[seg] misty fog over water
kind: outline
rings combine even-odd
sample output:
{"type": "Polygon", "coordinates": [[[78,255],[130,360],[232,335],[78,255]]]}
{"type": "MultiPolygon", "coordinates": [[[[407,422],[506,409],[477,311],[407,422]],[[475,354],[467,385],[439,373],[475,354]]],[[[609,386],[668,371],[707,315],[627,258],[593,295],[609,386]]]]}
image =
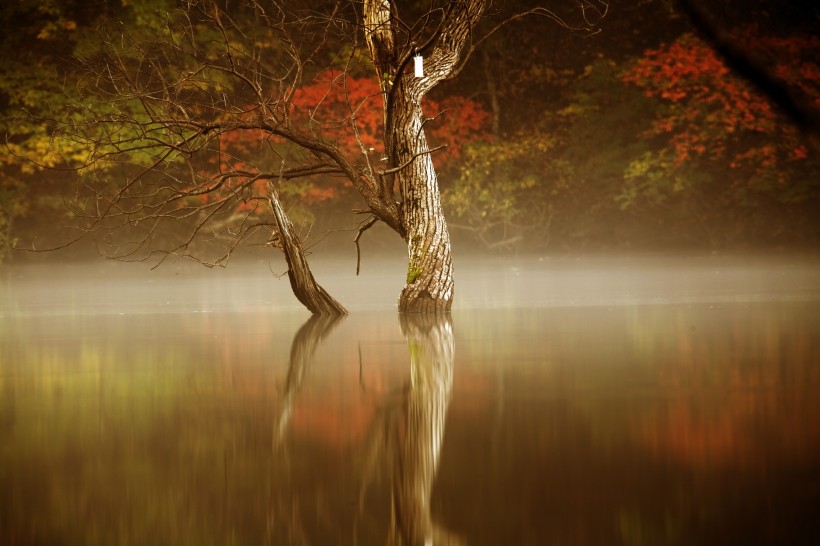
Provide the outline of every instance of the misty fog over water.
{"type": "MultiPolygon", "coordinates": [[[[820,300],[820,258],[805,256],[656,256],[638,256],[580,256],[466,257],[455,260],[456,292],[455,311],[483,308],[592,306],[820,300]]],[[[276,255],[275,259],[237,260],[224,267],[209,268],[190,262],[165,263],[153,271],[147,264],[104,261],[13,265],[0,279],[0,315],[112,314],[263,311],[280,312],[304,309],[291,292],[284,262],[276,255]]],[[[314,259],[312,265],[317,281],[351,310],[393,310],[406,275],[406,259],[399,255],[388,258],[363,257],[360,277],[355,275],[355,255],[348,258],[314,259]]]]}
{"type": "Polygon", "coordinates": [[[361,277],[355,277],[355,258],[313,261],[317,280],[352,312],[342,320],[312,319],[291,293],[283,262],[262,260],[238,261],[221,270],[188,263],[169,263],[151,272],[147,265],[107,262],[15,263],[0,272],[0,535],[2,544],[381,544],[408,524],[391,509],[415,513],[436,544],[812,544],[820,531],[815,512],[820,488],[820,258],[808,255],[732,256],[576,256],[462,257],[456,261],[456,300],[451,318],[399,318],[395,303],[406,274],[404,256],[372,258],[364,254],[361,277]]]}

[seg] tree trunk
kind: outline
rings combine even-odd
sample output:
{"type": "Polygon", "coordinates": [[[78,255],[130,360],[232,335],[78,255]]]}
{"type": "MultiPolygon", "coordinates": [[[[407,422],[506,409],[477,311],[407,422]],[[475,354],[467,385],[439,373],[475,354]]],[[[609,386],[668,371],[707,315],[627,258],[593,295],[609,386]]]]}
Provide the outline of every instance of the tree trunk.
{"type": "Polygon", "coordinates": [[[487,86],[487,91],[490,101],[492,116],[492,134],[494,139],[500,139],[500,130],[501,112],[495,73],[492,66],[492,61],[486,49],[481,54],[483,68],[487,86]]]}
{"type": "Polygon", "coordinates": [[[269,190],[269,199],[273,212],[279,235],[279,242],[289,268],[288,275],[293,292],[302,304],[314,315],[338,316],[347,314],[347,310],[321,287],[315,280],[307,262],[301,242],[283,208],[278,198],[277,192],[272,186],[269,190]]]}
{"type": "Polygon", "coordinates": [[[486,0],[464,0],[447,4],[435,39],[418,52],[415,44],[397,40],[393,23],[393,3],[389,0],[363,0],[365,37],[383,90],[385,114],[385,149],[389,167],[381,173],[388,192],[397,186],[402,202],[402,220],[409,258],[407,280],[398,302],[400,312],[448,312],[452,306],[454,291],[453,272],[449,234],[442,209],[437,177],[424,129],[425,119],[422,109],[422,98],[440,82],[453,76],[460,70],[465,47],[469,44],[472,30],[486,7],[486,0]],[[424,77],[416,77],[412,70],[407,70],[416,53],[424,57],[424,77]]]}
{"type": "Polygon", "coordinates": [[[399,310],[403,312],[447,312],[451,308],[454,292],[453,271],[450,240],[448,229],[442,208],[436,172],[422,126],[423,122],[421,105],[412,103],[395,106],[392,119],[394,127],[388,155],[396,158],[402,165],[409,162],[408,166],[398,172],[396,176],[400,192],[403,198],[403,221],[406,233],[409,261],[406,283],[399,298],[399,310]]]}
{"type": "Polygon", "coordinates": [[[401,317],[402,329],[409,345],[411,375],[395,425],[396,443],[396,456],[393,467],[391,543],[408,545],[437,544],[454,544],[459,542],[458,538],[433,521],[431,514],[431,494],[437,471],[444,434],[446,416],[452,389],[454,357],[454,340],[450,318],[446,315],[405,315],[401,317]]]}

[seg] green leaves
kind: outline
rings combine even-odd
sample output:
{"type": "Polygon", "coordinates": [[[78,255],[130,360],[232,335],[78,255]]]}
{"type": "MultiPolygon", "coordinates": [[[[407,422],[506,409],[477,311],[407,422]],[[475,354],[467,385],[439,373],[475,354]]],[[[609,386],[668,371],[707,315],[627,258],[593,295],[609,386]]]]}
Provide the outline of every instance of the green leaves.
{"type": "Polygon", "coordinates": [[[623,171],[623,184],[614,199],[623,211],[643,206],[652,208],[669,203],[672,198],[691,192],[692,188],[693,178],[673,169],[673,161],[667,153],[647,151],[638,158],[630,162],[623,171]]]}
{"type": "Polygon", "coordinates": [[[548,197],[563,192],[569,188],[569,177],[565,176],[568,166],[550,157],[559,142],[557,138],[545,132],[515,134],[502,141],[472,144],[465,149],[458,178],[453,185],[444,189],[442,198],[454,225],[468,230],[484,247],[511,249],[523,243],[525,234],[539,228],[538,224],[543,220],[549,208],[548,197]]]}

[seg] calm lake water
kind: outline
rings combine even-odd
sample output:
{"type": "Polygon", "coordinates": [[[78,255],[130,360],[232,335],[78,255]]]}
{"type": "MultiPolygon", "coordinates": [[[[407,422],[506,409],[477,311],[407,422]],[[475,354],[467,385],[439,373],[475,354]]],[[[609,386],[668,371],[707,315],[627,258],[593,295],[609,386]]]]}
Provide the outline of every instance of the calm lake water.
{"type": "Polygon", "coordinates": [[[352,261],[316,265],[317,279],[352,311],[340,321],[312,320],[290,293],[287,280],[274,278],[266,262],[235,264],[222,271],[175,264],[153,271],[117,263],[18,265],[0,272],[0,545],[74,545],[389,544],[398,542],[479,545],[588,545],[819,544],[820,536],[820,261],[817,257],[711,257],[677,258],[529,258],[457,261],[457,304],[450,318],[400,318],[393,307],[404,277],[402,260],[363,263],[364,275],[356,279],[352,261]]]}

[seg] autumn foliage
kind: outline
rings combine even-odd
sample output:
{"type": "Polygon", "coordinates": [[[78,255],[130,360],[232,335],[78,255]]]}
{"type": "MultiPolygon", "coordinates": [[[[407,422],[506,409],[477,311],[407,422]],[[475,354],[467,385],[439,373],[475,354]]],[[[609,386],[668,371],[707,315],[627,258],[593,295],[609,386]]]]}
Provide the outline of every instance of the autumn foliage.
{"type": "MultiPolygon", "coordinates": [[[[383,152],[383,101],[378,82],[372,78],[351,76],[333,71],[324,71],[315,78],[312,83],[300,89],[296,94],[292,104],[293,114],[298,123],[308,126],[324,138],[338,142],[340,149],[351,157],[364,151],[377,155],[377,161],[383,152]]],[[[472,100],[455,96],[439,101],[426,97],[424,108],[429,120],[425,127],[431,147],[447,144],[447,148],[437,153],[436,157],[443,163],[460,157],[463,146],[481,139],[489,120],[489,115],[480,104],[472,100]]]]}
{"type": "MultiPolygon", "coordinates": [[[[383,135],[384,117],[383,102],[378,82],[372,78],[351,76],[341,72],[323,71],[294,94],[289,113],[291,121],[297,130],[308,132],[311,136],[333,144],[353,163],[364,163],[366,154],[373,168],[383,168],[382,158],[384,153],[383,135]]],[[[454,95],[440,101],[426,98],[424,108],[430,119],[425,125],[429,146],[436,147],[446,143],[446,148],[436,152],[434,157],[440,167],[446,167],[461,156],[464,146],[485,138],[489,115],[478,102],[454,95]]],[[[231,183],[232,189],[247,183],[252,177],[260,172],[277,168],[272,160],[268,166],[265,159],[271,149],[280,148],[286,144],[258,130],[237,130],[220,136],[219,155],[212,157],[210,168],[218,166],[219,172],[233,171],[239,174],[231,183]]],[[[319,184],[294,181],[289,190],[308,203],[336,198],[351,183],[345,179],[324,177],[319,184]]],[[[259,195],[264,194],[266,181],[260,179],[251,184],[253,193],[259,195]]],[[[256,206],[252,200],[240,205],[240,210],[247,210],[256,206]]],[[[202,200],[213,198],[203,194],[202,200]]]]}
{"type": "MultiPolygon", "coordinates": [[[[648,135],[668,137],[676,166],[697,158],[726,161],[731,169],[745,168],[757,175],[782,169],[786,163],[807,159],[807,147],[800,142],[795,130],[785,125],[768,100],[744,81],[737,77],[710,46],[691,34],[684,34],[670,45],[648,51],[623,73],[623,81],[641,87],[647,96],[661,99],[667,106],[657,116],[648,135]]],[[[758,37],[753,29],[746,32],[748,49],[778,60],[773,72],[776,76],[797,86],[816,106],[820,106],[820,68],[809,52],[819,50],[820,40],[816,37],[758,37]]],[[[780,182],[785,182],[781,171],[780,182]]]]}

